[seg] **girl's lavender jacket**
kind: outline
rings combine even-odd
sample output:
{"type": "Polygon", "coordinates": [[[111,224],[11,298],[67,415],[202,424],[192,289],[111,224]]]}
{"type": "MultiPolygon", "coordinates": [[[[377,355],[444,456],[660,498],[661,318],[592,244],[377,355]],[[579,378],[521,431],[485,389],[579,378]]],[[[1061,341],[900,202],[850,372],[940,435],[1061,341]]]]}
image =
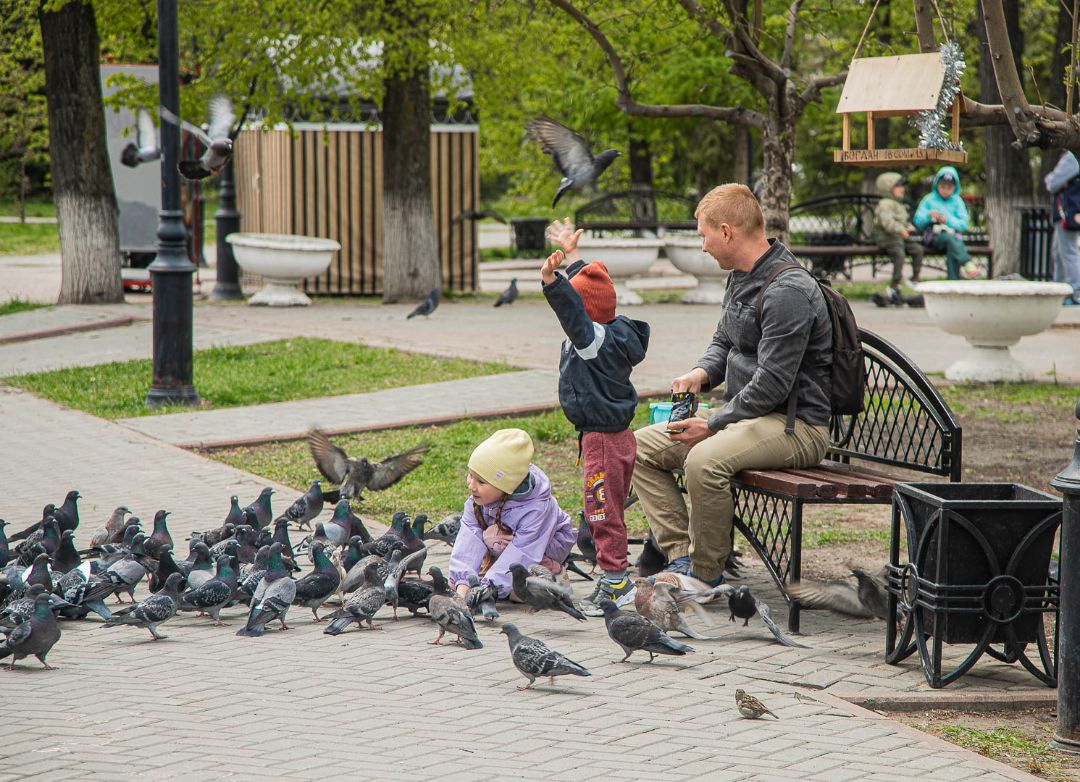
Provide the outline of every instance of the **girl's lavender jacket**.
{"type": "MultiPolygon", "coordinates": [[[[512,577],[509,573],[510,566],[518,562],[526,567],[539,563],[542,557],[546,556],[560,563],[564,561],[576,540],[576,533],[569,516],[563,512],[551,494],[549,478],[533,463],[529,468],[533,486],[521,494],[510,495],[503,507],[501,521],[513,534],[513,539],[480,581],[494,585],[501,599],[507,597],[512,589],[512,577]]],[[[450,579],[453,584],[467,582],[470,575],[476,575],[488,550],[476,519],[472,497],[465,502],[460,530],[450,556],[450,579]]],[[[483,507],[485,524],[494,524],[498,503],[483,507]]]]}

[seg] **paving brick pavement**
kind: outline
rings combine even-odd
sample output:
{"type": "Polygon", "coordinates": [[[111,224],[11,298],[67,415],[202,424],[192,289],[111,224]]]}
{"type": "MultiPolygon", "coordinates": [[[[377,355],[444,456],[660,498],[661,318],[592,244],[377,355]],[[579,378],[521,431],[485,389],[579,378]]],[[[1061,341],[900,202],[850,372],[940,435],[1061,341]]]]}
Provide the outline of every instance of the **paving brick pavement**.
{"type": "MultiPolygon", "coordinates": [[[[768,642],[764,627],[717,623],[718,641],[695,642],[696,654],[646,663],[613,664],[620,655],[596,619],[582,625],[562,615],[526,614],[519,606],[505,605],[504,616],[585,665],[594,675],[525,693],[515,691],[522,678],[510,663],[505,640],[492,625],[479,627],[485,648],[471,653],[456,646],[430,646],[436,628],[424,619],[382,620],[383,629],[326,637],[304,610],[294,609],[293,630],[256,639],[235,637],[242,611],[225,612],[232,629],[218,627],[187,614],[162,626],[169,639],[156,642],[135,628],[103,629],[96,620],[69,623],[49,660],[61,670],[46,674],[33,661],[0,676],[6,703],[20,705],[0,725],[0,778],[25,779],[263,779],[306,779],[344,776],[357,779],[583,779],[880,780],[927,778],[970,780],[1035,779],[841,701],[830,694],[845,691],[846,676],[819,693],[794,682],[834,666],[844,673],[859,671],[878,689],[915,690],[926,688],[914,666],[886,667],[880,657],[880,624],[838,620],[811,611],[804,620],[812,650],[790,650],[768,642]],[[780,721],[742,721],[732,703],[736,687],[746,687],[780,715],[780,721]]],[[[80,544],[114,506],[123,503],[146,519],[160,506],[174,511],[169,524],[177,539],[223,519],[230,493],[251,499],[267,482],[108,422],[0,386],[1,516],[19,526],[72,487],[82,491],[80,544]]],[[[990,661],[959,681],[957,689],[1031,688],[1031,679],[990,661]]],[[[763,598],[782,608],[759,567],[751,567],[749,581],[763,598]]],[[[436,543],[428,561],[445,566],[449,548],[436,543]]],[[[281,509],[297,492],[279,486],[274,506],[281,509]]]]}

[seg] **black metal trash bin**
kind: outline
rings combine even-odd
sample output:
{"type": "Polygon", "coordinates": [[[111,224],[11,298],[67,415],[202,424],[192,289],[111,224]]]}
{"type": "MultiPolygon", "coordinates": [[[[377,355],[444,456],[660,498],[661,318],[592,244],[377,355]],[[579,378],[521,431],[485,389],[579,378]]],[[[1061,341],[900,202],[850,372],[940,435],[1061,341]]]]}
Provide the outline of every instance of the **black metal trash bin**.
{"type": "Polygon", "coordinates": [[[1048,686],[1056,686],[1056,644],[1052,655],[1045,639],[1044,614],[1057,612],[1058,586],[1048,581],[1048,564],[1062,513],[1061,499],[1016,483],[912,483],[897,485],[893,500],[892,536],[888,582],[889,614],[886,642],[886,660],[894,665],[918,649],[928,683],[935,688],[945,686],[969,670],[984,653],[1008,663],[1018,661],[1048,686]],[[976,644],[973,650],[959,666],[942,676],[942,644],[976,644]],[[908,563],[899,563],[899,523],[903,517],[908,545],[908,563]],[[1039,650],[1040,668],[1027,657],[1024,649],[1033,642],[1039,650]]]}
{"type": "Polygon", "coordinates": [[[530,218],[511,218],[511,223],[514,247],[517,250],[542,252],[546,247],[546,239],[545,232],[550,220],[546,218],[528,217],[530,218]]]}

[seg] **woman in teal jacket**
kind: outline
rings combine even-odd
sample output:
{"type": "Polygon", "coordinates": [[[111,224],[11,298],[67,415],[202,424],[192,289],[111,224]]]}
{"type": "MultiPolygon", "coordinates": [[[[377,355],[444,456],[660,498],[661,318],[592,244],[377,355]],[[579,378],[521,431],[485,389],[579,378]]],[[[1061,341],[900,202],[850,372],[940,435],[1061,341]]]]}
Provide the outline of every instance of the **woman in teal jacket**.
{"type": "Polygon", "coordinates": [[[935,175],[931,192],[922,198],[912,220],[915,227],[925,233],[929,228],[931,232],[927,247],[945,252],[949,280],[977,276],[978,272],[959,234],[968,228],[968,211],[960,195],[960,184],[957,170],[951,166],[942,166],[935,175]]]}

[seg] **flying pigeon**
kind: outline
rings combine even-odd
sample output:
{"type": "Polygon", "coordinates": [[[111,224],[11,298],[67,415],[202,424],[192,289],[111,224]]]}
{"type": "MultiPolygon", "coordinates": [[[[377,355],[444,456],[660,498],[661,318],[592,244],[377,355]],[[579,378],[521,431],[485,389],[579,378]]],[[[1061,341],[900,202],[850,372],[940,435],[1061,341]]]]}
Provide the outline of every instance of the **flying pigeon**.
{"type": "Polygon", "coordinates": [[[598,604],[604,613],[606,628],[609,636],[625,653],[624,658],[617,662],[626,662],[634,651],[643,650],[650,654],[650,664],[657,654],[666,655],[681,656],[694,651],[692,647],[670,638],[655,624],[648,619],[636,613],[623,612],[610,599],[601,599],[598,604]]]}
{"type": "Polygon", "coordinates": [[[585,621],[586,617],[573,605],[571,589],[555,582],[529,575],[529,571],[518,562],[509,567],[513,580],[513,592],[527,605],[533,610],[548,609],[561,611],[580,621],[585,621]]]}
{"type": "Polygon", "coordinates": [[[418,305],[407,317],[407,320],[419,315],[427,317],[431,315],[439,305],[440,295],[440,291],[438,287],[433,287],[427,298],[418,305]]]}
{"type": "Polygon", "coordinates": [[[516,688],[521,691],[531,688],[536,678],[546,676],[554,685],[554,677],[562,675],[591,676],[590,672],[582,666],[549,647],[541,640],[524,635],[512,624],[503,624],[500,632],[507,636],[513,662],[519,671],[528,678],[528,684],[516,688]]]}
{"type": "Polygon", "coordinates": [[[494,307],[499,307],[505,304],[508,305],[513,303],[518,297],[519,293],[517,285],[517,279],[513,277],[507,289],[502,292],[494,303],[494,307]]]}
{"type": "Polygon", "coordinates": [[[652,621],[665,632],[679,632],[685,636],[700,640],[711,640],[691,630],[681,613],[683,603],[693,601],[693,596],[683,594],[679,588],[667,582],[656,582],[655,578],[639,578],[635,579],[635,608],[638,613],[652,621]]]}
{"type": "Polygon", "coordinates": [[[168,637],[157,633],[157,626],[176,615],[179,599],[178,589],[183,577],[180,573],[174,573],[169,576],[164,587],[138,604],[117,611],[104,623],[102,627],[114,627],[123,625],[147,628],[155,641],[168,637]]]}
{"type": "Polygon", "coordinates": [[[35,656],[42,664],[45,670],[55,670],[46,661],[47,654],[60,638],[61,633],[50,606],[50,595],[43,592],[36,595],[32,615],[18,623],[14,627],[0,643],[0,660],[10,655],[13,658],[5,670],[13,670],[16,661],[31,655],[35,656]]]}
{"type": "Polygon", "coordinates": [[[728,594],[728,600],[730,612],[730,621],[734,622],[737,618],[744,619],[744,628],[753,616],[758,615],[779,643],[789,647],[810,648],[793,640],[784,634],[771,618],[771,613],[767,605],[755,597],[750,591],[748,586],[744,584],[736,590],[729,585],[721,585],[715,589],[720,592],[728,594]]]}
{"type": "Polygon", "coordinates": [[[429,450],[428,445],[421,445],[400,454],[389,457],[380,462],[371,462],[365,457],[351,458],[342,449],[331,442],[325,433],[314,427],[308,433],[307,438],[311,454],[319,471],[329,482],[339,486],[342,500],[361,500],[363,490],[368,489],[374,491],[386,489],[396,483],[422,463],[420,456],[429,450]]]}
{"type": "Polygon", "coordinates": [[[551,157],[563,177],[552,203],[553,209],[565,192],[571,188],[579,192],[596,180],[599,176],[621,153],[614,149],[605,150],[594,157],[586,140],[580,135],[554,120],[544,116],[526,122],[526,131],[529,137],[539,143],[543,151],[551,157]]]}
{"type": "Polygon", "coordinates": [[[857,585],[847,581],[816,582],[810,581],[794,582],[787,587],[786,592],[801,605],[812,608],[824,608],[844,615],[861,618],[887,618],[887,597],[884,586],[884,572],[870,574],[859,568],[850,568],[857,581],[857,585]]]}
{"type": "Polygon", "coordinates": [[[737,689],[735,695],[737,709],[743,717],[749,719],[757,719],[767,714],[777,719],[780,719],[759,701],[758,699],[741,689],[737,689]]]}
{"type": "Polygon", "coordinates": [[[121,152],[121,163],[126,166],[134,168],[143,163],[159,159],[161,154],[157,131],[151,113],[145,107],[139,107],[136,112],[136,134],[135,141],[128,143],[121,152]]]}
{"type": "Polygon", "coordinates": [[[233,151],[232,128],[235,117],[231,101],[226,96],[218,95],[211,99],[209,106],[209,119],[208,128],[205,133],[197,128],[189,128],[204,146],[205,150],[202,156],[197,160],[181,160],[178,165],[179,172],[188,180],[200,180],[217,172],[228,160],[233,151]]]}

